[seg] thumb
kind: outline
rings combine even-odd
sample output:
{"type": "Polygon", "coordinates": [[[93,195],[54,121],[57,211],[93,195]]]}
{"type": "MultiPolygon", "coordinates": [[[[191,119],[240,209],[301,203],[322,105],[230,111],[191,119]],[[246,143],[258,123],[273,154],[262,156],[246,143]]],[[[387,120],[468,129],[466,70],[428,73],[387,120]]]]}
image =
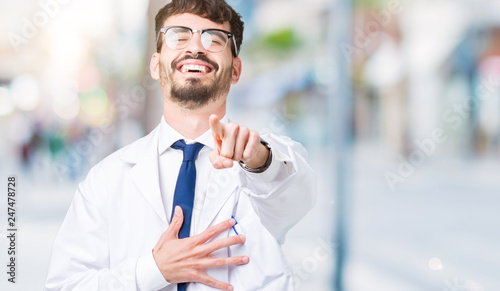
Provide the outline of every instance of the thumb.
{"type": "Polygon", "coordinates": [[[183,222],[183,214],[182,209],[181,207],[177,205],[174,210],[174,214],[172,218],[171,222],[168,228],[165,232],[166,238],[169,239],[178,239],[178,234],[183,222]]]}

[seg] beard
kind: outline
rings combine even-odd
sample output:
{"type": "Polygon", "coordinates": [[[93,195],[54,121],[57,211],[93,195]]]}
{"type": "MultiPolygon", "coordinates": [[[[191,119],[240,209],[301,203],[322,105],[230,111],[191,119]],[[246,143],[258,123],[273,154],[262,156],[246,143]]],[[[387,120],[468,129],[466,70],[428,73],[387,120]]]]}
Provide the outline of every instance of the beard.
{"type": "Polygon", "coordinates": [[[183,58],[172,63],[170,76],[167,75],[165,68],[160,61],[160,83],[163,88],[167,88],[170,87],[169,95],[171,100],[185,108],[191,110],[198,109],[218,99],[228,93],[230,88],[232,73],[232,65],[226,68],[221,68],[220,75],[216,75],[219,71],[219,66],[211,61],[205,55],[200,55],[197,59],[209,63],[214,67],[213,78],[190,78],[186,79],[184,84],[174,81],[173,74],[180,73],[176,71],[176,67],[179,62],[188,59],[194,59],[190,57],[183,58]]]}

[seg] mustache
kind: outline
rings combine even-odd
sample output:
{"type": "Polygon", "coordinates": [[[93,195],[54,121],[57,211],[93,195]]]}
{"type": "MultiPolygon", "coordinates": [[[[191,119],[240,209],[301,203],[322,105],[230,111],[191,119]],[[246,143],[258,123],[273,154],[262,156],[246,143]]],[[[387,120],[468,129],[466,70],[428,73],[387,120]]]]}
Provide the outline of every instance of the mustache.
{"type": "Polygon", "coordinates": [[[175,70],[178,64],[183,61],[192,59],[193,60],[200,60],[205,62],[209,64],[213,67],[215,71],[218,71],[219,67],[218,64],[217,64],[209,59],[208,58],[207,56],[203,55],[198,55],[196,58],[191,55],[186,55],[180,59],[173,61],[171,65],[171,69],[174,70],[175,70]]]}

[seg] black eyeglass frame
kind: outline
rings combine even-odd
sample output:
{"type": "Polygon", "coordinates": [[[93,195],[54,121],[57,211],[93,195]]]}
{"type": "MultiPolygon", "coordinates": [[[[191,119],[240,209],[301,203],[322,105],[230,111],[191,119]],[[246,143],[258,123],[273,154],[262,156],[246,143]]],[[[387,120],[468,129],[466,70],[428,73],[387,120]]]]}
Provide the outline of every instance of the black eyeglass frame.
{"type": "MultiPolygon", "coordinates": [[[[161,28],[158,34],[157,39],[157,44],[162,33],[165,35],[168,30],[172,28],[181,28],[189,30],[191,33],[191,37],[187,45],[186,44],[186,48],[191,43],[193,34],[197,32],[200,33],[200,37],[204,32],[209,31],[217,31],[225,33],[227,35],[228,39],[225,46],[224,47],[220,52],[225,51],[223,50],[227,47],[227,43],[232,37],[232,42],[234,47],[235,57],[237,57],[239,52],[236,45],[235,40],[234,34],[225,30],[212,28],[200,30],[194,30],[188,27],[175,25],[173,26],[169,26],[161,28]]],[[[179,50],[184,49],[185,47],[178,49],[179,50]]]]}

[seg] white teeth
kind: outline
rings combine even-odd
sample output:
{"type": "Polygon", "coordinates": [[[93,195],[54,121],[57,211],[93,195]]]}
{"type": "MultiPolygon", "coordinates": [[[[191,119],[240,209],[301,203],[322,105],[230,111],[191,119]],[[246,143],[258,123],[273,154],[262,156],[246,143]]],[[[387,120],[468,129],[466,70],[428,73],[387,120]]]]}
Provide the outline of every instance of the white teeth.
{"type": "Polygon", "coordinates": [[[185,73],[186,72],[197,72],[206,73],[207,71],[207,67],[198,65],[183,65],[181,69],[181,72],[185,73]]]}

